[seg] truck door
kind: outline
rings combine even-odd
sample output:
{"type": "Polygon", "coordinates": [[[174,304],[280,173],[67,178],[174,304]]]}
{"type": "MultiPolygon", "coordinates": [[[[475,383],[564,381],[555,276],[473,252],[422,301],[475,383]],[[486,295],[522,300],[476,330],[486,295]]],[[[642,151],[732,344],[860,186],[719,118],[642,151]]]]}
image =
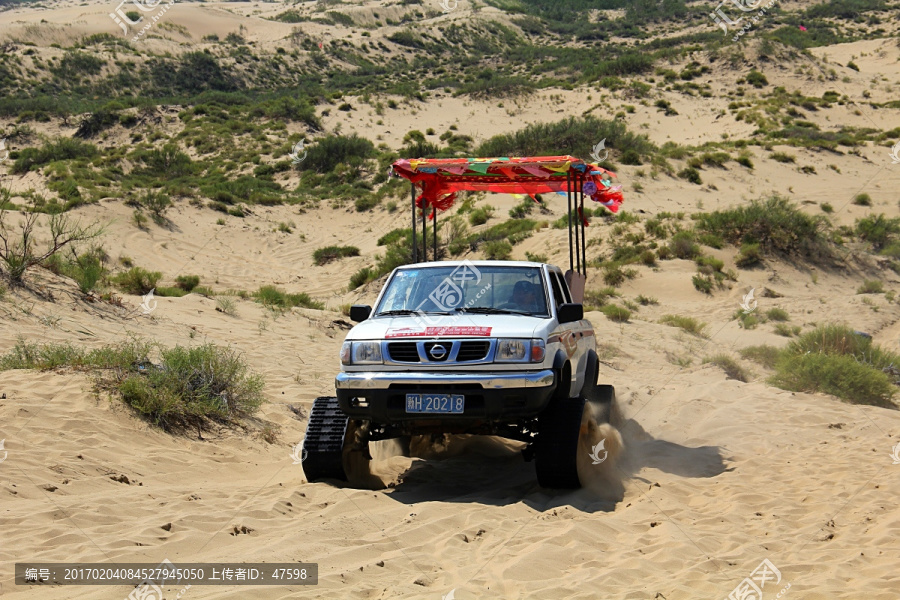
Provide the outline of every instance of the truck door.
{"type": "MultiPolygon", "coordinates": [[[[563,345],[567,352],[571,352],[569,358],[572,365],[573,375],[573,386],[570,392],[580,390],[584,382],[584,376],[587,365],[587,350],[592,347],[593,337],[588,337],[591,329],[586,319],[578,322],[568,323],[560,326],[560,330],[566,330],[570,332],[563,337],[563,345]]],[[[572,302],[571,294],[561,273],[555,270],[548,270],[554,303],[558,311],[559,305],[572,302]]]]}

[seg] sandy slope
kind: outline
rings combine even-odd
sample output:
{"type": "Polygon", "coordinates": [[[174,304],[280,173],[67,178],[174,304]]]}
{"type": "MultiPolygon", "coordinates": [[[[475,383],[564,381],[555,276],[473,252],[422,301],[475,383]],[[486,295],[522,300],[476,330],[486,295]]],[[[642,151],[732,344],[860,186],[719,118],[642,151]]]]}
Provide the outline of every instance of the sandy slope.
{"type": "MultiPolygon", "coordinates": [[[[78,373],[0,373],[0,433],[9,455],[0,467],[3,582],[6,595],[40,598],[123,598],[129,591],[121,587],[42,590],[11,587],[11,563],[17,560],[152,561],[317,561],[321,570],[317,598],[438,598],[455,588],[457,598],[653,598],[724,597],[766,557],[776,565],[799,598],[890,598],[898,585],[895,564],[900,513],[892,501],[899,491],[889,453],[900,437],[900,414],[875,408],[851,406],[828,397],[786,393],[766,386],[758,367],[754,383],[740,384],[695,358],[765,341],[779,343],[768,325],[746,332],[729,320],[747,286],[766,284],[786,297],[760,300],[760,310],[783,305],[796,323],[846,319],[888,345],[897,343],[898,309],[880,299],[876,313],[850,293],[861,277],[821,273],[817,284],[787,264],[744,274],[739,286],[710,298],[691,289],[691,263],[671,260],[659,273],[648,269],[622,289],[628,298],[642,292],[660,297],[660,306],[643,308],[628,325],[614,325],[597,312],[590,314],[603,340],[623,353],[608,360],[601,377],[616,385],[626,420],[621,428],[627,449],[616,466],[587,467],[593,484],[581,493],[551,494],[536,486],[532,469],[509,443],[456,440],[443,458],[404,460],[383,448],[375,471],[395,487],[376,492],[306,482],[289,455],[306,427],[287,404],[308,409],[313,398],[330,390],[342,333],[335,312],[298,309],[275,319],[250,301],[239,301],[237,318],[214,311],[214,300],[192,295],[179,299],[158,298],[158,308],[147,317],[138,310],[139,297],[126,297],[123,309],[84,304],[66,281],[45,280],[54,303],[20,292],[3,301],[3,351],[20,335],[30,339],[102,344],[132,332],[172,345],[208,341],[237,347],[266,378],[268,403],[250,433],[221,431],[173,437],[153,429],[115,402],[93,397],[89,380],[78,373]],[[710,323],[710,340],[697,340],[655,322],[661,314],[697,315],[710,323]],[[277,443],[267,445],[257,433],[265,421],[280,427],[277,443]],[[695,356],[692,367],[681,369],[666,360],[669,353],[695,356]]],[[[173,213],[174,229],[140,232],[119,217],[106,241],[112,258],[125,253],[148,267],[220,278],[213,286],[251,289],[274,280],[293,292],[309,288],[317,298],[330,289],[335,304],[356,258],[324,270],[308,266],[310,253],[336,212],[327,207],[303,216],[296,233],[281,243],[267,230],[291,208],[269,208],[216,236],[215,214],[186,207],[173,213]],[[306,226],[307,244],[296,242],[306,226]]],[[[308,598],[306,589],[193,587],[186,598],[308,598]]],[[[564,245],[564,231],[550,229],[527,241],[541,247],[564,245]]],[[[115,218],[123,209],[111,204],[79,211],[87,218],[115,218]]],[[[352,229],[400,218],[377,217],[352,229]]]]}

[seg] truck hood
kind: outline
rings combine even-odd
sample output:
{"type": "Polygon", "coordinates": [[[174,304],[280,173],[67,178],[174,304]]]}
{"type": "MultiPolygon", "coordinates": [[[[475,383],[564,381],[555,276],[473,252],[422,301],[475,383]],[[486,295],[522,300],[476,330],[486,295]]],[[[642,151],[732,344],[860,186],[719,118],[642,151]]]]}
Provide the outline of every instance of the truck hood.
{"type": "Polygon", "coordinates": [[[349,331],[345,339],[349,341],[362,340],[412,340],[426,338],[461,338],[496,337],[522,338],[543,337],[552,324],[552,319],[518,315],[479,315],[464,314],[448,316],[431,315],[426,318],[408,316],[396,317],[384,317],[369,319],[358,324],[349,331]]]}

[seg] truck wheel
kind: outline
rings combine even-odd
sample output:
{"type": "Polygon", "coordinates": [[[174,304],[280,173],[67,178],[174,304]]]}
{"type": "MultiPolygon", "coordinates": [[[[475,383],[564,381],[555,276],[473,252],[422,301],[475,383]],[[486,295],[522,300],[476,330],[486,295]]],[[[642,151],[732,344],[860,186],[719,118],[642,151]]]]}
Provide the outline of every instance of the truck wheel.
{"type": "Polygon", "coordinates": [[[576,489],[582,487],[576,469],[576,456],[582,419],[586,401],[583,396],[553,403],[538,417],[538,430],[534,451],[535,466],[538,482],[542,487],[551,488],[576,489]]]}
{"type": "Polygon", "coordinates": [[[582,394],[580,394],[589,400],[593,395],[597,393],[599,372],[599,361],[594,351],[589,351],[585,372],[585,380],[582,389],[582,394]]]}
{"type": "Polygon", "coordinates": [[[308,423],[302,451],[303,469],[308,481],[312,482],[324,479],[336,479],[344,481],[347,479],[343,464],[343,453],[350,419],[340,410],[337,397],[319,397],[314,400],[308,423]]]}

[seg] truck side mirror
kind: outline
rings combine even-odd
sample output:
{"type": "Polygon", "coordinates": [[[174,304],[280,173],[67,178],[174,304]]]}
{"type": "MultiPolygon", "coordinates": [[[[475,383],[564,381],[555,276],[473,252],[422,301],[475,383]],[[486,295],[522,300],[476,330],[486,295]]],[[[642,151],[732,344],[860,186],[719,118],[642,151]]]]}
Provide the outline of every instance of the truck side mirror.
{"type": "Polygon", "coordinates": [[[558,308],[558,320],[560,324],[579,321],[584,318],[584,310],[582,304],[572,303],[563,303],[558,308]]]}
{"type": "Polygon", "coordinates": [[[371,306],[365,305],[352,305],[350,308],[350,317],[351,321],[356,322],[361,322],[367,320],[371,314],[372,309],[371,306]]]}

